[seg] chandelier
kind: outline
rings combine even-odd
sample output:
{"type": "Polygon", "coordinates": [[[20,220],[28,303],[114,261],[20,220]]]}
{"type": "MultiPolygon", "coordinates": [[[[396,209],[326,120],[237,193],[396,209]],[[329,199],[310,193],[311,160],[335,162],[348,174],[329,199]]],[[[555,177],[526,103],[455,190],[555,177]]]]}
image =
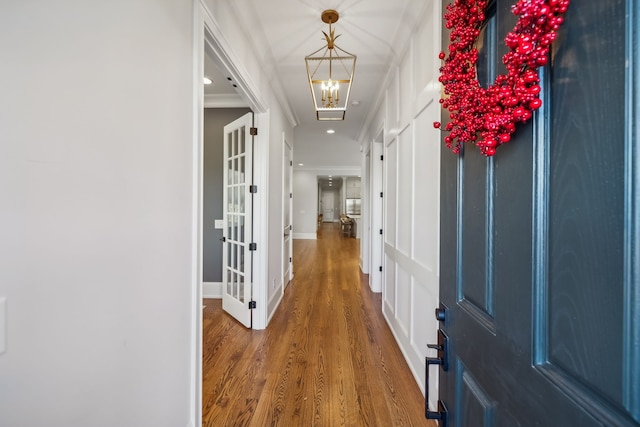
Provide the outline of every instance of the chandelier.
{"type": "Polygon", "coordinates": [[[355,68],[356,56],[345,51],[336,45],[335,40],[341,35],[335,36],[335,29],[331,26],[340,19],[338,12],[334,10],[325,10],[321,16],[323,22],[329,24],[329,33],[322,31],[327,44],[305,57],[308,79],[313,99],[317,120],[323,121],[328,120],[344,120],[355,68]]]}

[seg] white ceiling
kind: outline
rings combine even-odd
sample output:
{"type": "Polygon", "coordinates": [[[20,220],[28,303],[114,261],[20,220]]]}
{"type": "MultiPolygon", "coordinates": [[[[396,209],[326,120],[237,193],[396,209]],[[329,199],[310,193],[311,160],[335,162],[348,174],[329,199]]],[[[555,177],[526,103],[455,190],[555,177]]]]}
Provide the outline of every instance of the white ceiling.
{"type": "MultiPolygon", "coordinates": [[[[381,98],[385,81],[390,69],[395,68],[406,51],[413,31],[426,12],[429,0],[233,0],[232,7],[240,19],[251,30],[251,37],[259,51],[263,54],[264,70],[273,70],[283,91],[284,99],[297,123],[294,152],[296,162],[313,162],[313,150],[303,148],[305,144],[321,145],[319,138],[333,138],[340,144],[354,145],[348,151],[358,153],[358,142],[363,128],[372,117],[376,104],[381,98]],[[322,22],[321,15],[325,9],[335,9],[340,15],[339,21],[334,25],[336,35],[341,34],[337,42],[341,48],[357,56],[354,79],[349,102],[360,101],[358,106],[348,105],[345,120],[340,122],[317,122],[307,78],[304,57],[327,44],[321,31],[328,31],[328,25],[322,22]],[[325,132],[329,128],[336,129],[336,134],[328,136],[325,132]]],[[[212,78],[214,84],[205,88],[205,96],[229,96],[229,91],[233,91],[232,82],[227,81],[224,70],[221,76],[212,78]]],[[[205,74],[211,75],[215,72],[214,59],[205,63],[205,74]]]]}

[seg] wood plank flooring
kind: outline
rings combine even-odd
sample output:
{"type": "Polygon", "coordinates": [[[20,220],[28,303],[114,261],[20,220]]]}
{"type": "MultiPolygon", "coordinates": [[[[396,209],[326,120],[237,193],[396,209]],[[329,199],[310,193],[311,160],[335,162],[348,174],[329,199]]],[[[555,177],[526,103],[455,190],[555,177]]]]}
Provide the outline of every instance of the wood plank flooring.
{"type": "Polygon", "coordinates": [[[365,276],[361,275],[358,264],[359,240],[341,236],[338,224],[325,223],[317,240],[294,240],[294,279],[286,289],[282,303],[265,331],[248,330],[221,310],[221,300],[206,299],[203,317],[203,426],[437,426],[424,418],[424,399],[381,313],[381,296],[370,291],[365,276]]]}

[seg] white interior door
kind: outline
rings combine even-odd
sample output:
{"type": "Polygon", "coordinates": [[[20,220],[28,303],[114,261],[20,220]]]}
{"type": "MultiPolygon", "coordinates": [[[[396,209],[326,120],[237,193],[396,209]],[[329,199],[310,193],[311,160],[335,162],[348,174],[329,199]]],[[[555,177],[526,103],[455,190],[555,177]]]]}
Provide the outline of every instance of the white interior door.
{"type": "Polygon", "coordinates": [[[251,311],[249,305],[252,293],[252,267],[253,259],[250,247],[253,238],[252,221],[252,194],[250,190],[253,177],[253,141],[250,132],[253,121],[253,113],[248,113],[224,127],[224,172],[223,217],[225,226],[224,230],[223,271],[223,309],[247,327],[251,327],[251,311]]]}
{"type": "Polygon", "coordinates": [[[292,278],[292,237],[291,239],[292,228],[292,150],[286,140],[284,141],[283,176],[283,277],[282,275],[285,288],[292,278]]]}
{"type": "Polygon", "coordinates": [[[323,216],[323,222],[333,222],[334,218],[334,192],[330,191],[325,191],[322,196],[323,216]]]}

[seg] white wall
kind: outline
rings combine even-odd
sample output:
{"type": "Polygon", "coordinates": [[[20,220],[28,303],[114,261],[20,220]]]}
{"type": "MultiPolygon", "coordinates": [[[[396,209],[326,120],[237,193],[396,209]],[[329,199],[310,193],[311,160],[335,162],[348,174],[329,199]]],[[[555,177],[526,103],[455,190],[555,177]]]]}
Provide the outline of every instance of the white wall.
{"type": "Polygon", "coordinates": [[[293,219],[293,239],[315,239],[317,227],[317,209],[318,191],[317,178],[315,174],[311,172],[302,170],[294,170],[293,177],[293,219]]]}
{"type": "Polygon", "coordinates": [[[268,243],[268,290],[267,301],[269,301],[269,309],[267,314],[270,318],[274,313],[283,295],[285,283],[282,273],[283,258],[282,253],[283,230],[282,226],[283,216],[283,189],[282,185],[285,166],[283,162],[283,145],[282,140],[284,132],[287,140],[292,141],[293,135],[292,127],[287,122],[280,110],[275,98],[269,98],[272,100],[270,112],[271,119],[269,129],[270,134],[269,143],[269,181],[268,202],[269,206],[268,219],[269,228],[268,243]]]}
{"type": "MultiPolygon", "coordinates": [[[[383,312],[420,387],[424,390],[424,357],[427,353],[427,343],[435,343],[438,325],[433,313],[438,304],[439,292],[439,182],[440,136],[431,124],[440,118],[440,87],[438,79],[441,21],[440,2],[431,2],[424,18],[416,29],[409,48],[389,76],[383,103],[364,140],[373,142],[380,128],[384,126],[383,160],[384,248],[383,271],[383,312]]],[[[431,375],[431,408],[436,407],[437,375],[431,375]]]]}
{"type": "Polygon", "coordinates": [[[360,147],[358,141],[342,134],[338,123],[335,123],[336,133],[331,135],[307,125],[302,125],[295,128],[294,132],[296,141],[294,147],[294,165],[298,168],[298,163],[302,162],[305,169],[321,170],[328,169],[337,171],[346,168],[350,170],[359,169],[360,163],[360,147]]]}
{"type": "Polygon", "coordinates": [[[0,426],[109,426],[183,427],[194,423],[195,402],[191,377],[195,357],[191,350],[193,309],[192,278],[193,110],[193,13],[191,4],[182,0],[153,0],[97,2],[37,1],[0,3],[0,49],[3,57],[0,69],[0,199],[3,205],[0,226],[0,296],[7,297],[7,351],[0,355],[0,426]]]}

